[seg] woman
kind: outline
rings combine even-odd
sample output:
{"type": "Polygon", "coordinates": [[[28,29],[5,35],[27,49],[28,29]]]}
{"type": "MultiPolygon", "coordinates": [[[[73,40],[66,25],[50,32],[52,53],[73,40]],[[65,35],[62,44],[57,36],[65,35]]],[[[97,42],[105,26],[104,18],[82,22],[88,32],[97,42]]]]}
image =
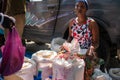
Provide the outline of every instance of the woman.
{"type": "MultiPolygon", "coordinates": [[[[87,54],[90,58],[92,55],[92,57],[96,54],[92,54],[97,52],[95,52],[98,47],[99,43],[99,31],[98,26],[95,20],[91,18],[86,16],[86,13],[88,9],[88,4],[87,0],[76,0],[75,8],[75,12],[77,17],[70,20],[69,25],[69,36],[68,40],[70,43],[73,38],[74,38],[78,40],[79,44],[81,49],[88,49],[88,50],[85,56],[84,55],[86,64],[86,70],[85,72],[87,72],[87,70],[91,69],[94,66],[90,66],[87,64],[93,64],[89,61],[92,61],[88,58],[86,58],[86,56],[87,54]]],[[[91,75],[91,74],[86,73],[85,76],[86,77],[85,80],[89,80],[91,75]]]]}
{"type": "Polygon", "coordinates": [[[91,18],[86,16],[86,13],[88,9],[88,2],[85,0],[76,0],[75,8],[75,12],[77,16],[77,17],[70,20],[69,25],[69,35],[68,39],[69,43],[73,38],[76,38],[78,41],[80,45],[80,48],[83,49],[88,49],[89,51],[88,50],[89,54],[87,55],[93,55],[92,53],[98,48],[99,42],[99,31],[98,26],[95,20],[91,18]]]}

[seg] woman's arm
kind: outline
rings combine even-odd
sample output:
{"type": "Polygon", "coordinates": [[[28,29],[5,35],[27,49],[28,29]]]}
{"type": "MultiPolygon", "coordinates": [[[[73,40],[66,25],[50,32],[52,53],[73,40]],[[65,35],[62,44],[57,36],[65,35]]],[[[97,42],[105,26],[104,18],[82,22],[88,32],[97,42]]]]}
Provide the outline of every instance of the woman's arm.
{"type": "Polygon", "coordinates": [[[92,53],[96,51],[96,50],[99,46],[99,28],[95,20],[92,20],[89,25],[90,30],[92,34],[92,43],[90,47],[90,51],[92,51],[89,53],[92,53]]]}

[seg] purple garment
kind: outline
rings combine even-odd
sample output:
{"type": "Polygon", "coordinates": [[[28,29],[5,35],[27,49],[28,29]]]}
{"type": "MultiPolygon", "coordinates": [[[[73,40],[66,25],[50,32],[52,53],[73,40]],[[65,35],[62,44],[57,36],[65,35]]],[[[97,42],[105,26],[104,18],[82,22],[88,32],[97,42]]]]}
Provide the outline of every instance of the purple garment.
{"type": "Polygon", "coordinates": [[[2,76],[7,76],[12,74],[16,72],[21,69],[24,59],[25,52],[25,48],[22,44],[21,39],[15,27],[14,28],[13,26],[12,31],[9,31],[7,39],[5,45],[1,47],[2,51],[2,59],[0,69],[0,74],[4,75],[2,76]]]}

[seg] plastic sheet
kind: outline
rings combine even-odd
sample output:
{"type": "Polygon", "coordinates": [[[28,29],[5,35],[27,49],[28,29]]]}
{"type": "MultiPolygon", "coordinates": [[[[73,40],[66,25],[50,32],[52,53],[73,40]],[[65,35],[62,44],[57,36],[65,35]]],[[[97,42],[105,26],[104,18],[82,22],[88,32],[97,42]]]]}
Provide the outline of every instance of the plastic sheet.
{"type": "Polygon", "coordinates": [[[104,73],[99,69],[97,67],[95,70],[94,68],[94,73],[92,77],[93,80],[112,80],[112,78],[108,75],[110,74],[104,73]]]}
{"type": "Polygon", "coordinates": [[[59,37],[55,38],[51,41],[51,50],[58,52],[60,51],[60,47],[62,46],[65,41],[65,40],[59,37]]]}

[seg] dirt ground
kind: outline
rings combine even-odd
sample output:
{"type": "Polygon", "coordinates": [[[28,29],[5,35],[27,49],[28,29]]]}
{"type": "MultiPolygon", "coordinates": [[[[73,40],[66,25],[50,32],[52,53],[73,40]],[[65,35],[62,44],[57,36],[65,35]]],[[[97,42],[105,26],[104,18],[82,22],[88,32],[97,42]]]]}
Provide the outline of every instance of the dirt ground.
{"type": "Polygon", "coordinates": [[[27,51],[33,52],[34,53],[40,50],[50,50],[50,43],[47,43],[43,44],[45,43],[37,44],[36,43],[32,41],[30,42],[26,42],[26,47],[27,51]]]}

